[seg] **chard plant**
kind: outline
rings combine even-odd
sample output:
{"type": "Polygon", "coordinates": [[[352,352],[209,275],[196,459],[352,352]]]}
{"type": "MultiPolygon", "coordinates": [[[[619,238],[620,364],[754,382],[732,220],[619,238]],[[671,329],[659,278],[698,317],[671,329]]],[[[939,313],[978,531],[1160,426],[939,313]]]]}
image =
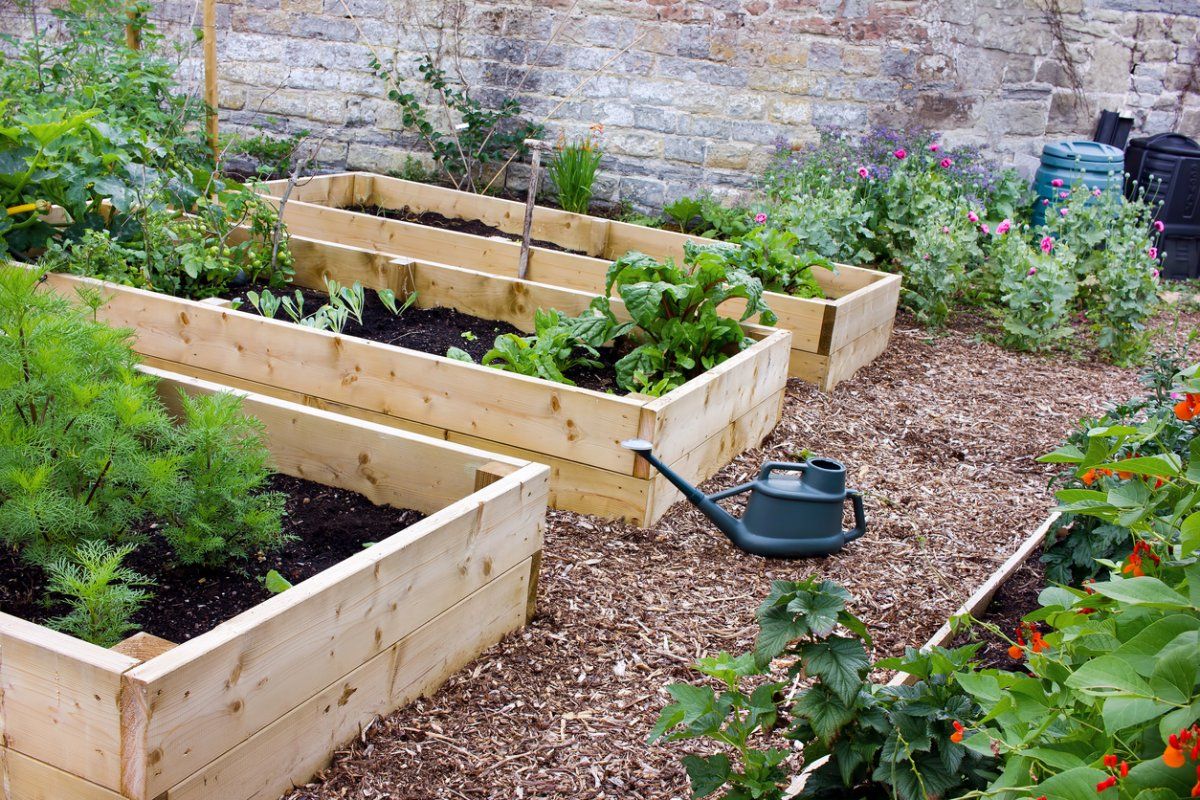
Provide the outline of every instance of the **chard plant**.
{"type": "Polygon", "coordinates": [[[593,302],[593,309],[615,322],[607,297],[616,289],[636,327],[628,333],[638,344],[617,362],[617,382],[623,389],[657,396],[666,393],[725,360],[752,343],[737,320],[720,315],[717,308],[732,297],[746,300],[740,321],[759,315],[763,324],[772,324],[776,318],[764,301],[762,281],[732,263],[722,254],[686,243],[684,265],[677,265],[672,261],[660,262],[641,253],[630,253],[611,264],[606,277],[606,295],[593,302]]]}

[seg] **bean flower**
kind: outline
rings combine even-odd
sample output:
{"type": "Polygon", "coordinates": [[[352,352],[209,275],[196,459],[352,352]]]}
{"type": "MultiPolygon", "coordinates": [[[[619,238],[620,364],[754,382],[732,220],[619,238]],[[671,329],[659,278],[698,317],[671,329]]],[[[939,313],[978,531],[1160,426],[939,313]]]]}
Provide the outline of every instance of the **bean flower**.
{"type": "Polygon", "coordinates": [[[1196,762],[1196,771],[1197,779],[1190,792],[1192,798],[1200,797],[1200,725],[1193,724],[1190,728],[1186,728],[1170,735],[1162,756],[1164,764],[1171,769],[1185,768],[1189,760],[1196,762]]]}
{"type": "Polygon", "coordinates": [[[1189,421],[1200,415],[1200,394],[1187,393],[1174,407],[1174,412],[1176,417],[1182,421],[1189,421]]]}

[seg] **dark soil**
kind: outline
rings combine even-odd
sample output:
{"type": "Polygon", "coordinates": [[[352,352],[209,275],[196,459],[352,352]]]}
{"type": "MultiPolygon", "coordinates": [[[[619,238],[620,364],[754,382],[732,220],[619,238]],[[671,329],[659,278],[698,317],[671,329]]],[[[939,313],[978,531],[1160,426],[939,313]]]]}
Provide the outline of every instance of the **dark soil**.
{"type": "MultiPolygon", "coordinates": [[[[483,319],[448,308],[410,308],[398,316],[392,314],[379,300],[373,291],[367,290],[362,326],[351,318],[344,329],[345,334],[444,357],[451,346],[467,351],[477,363],[492,348],[495,338],[506,333],[526,334],[506,322],[483,319]]],[[[601,351],[603,365],[598,369],[582,368],[569,371],[566,376],[580,387],[600,391],[618,391],[614,366],[620,355],[607,348],[601,351]]],[[[309,315],[327,302],[327,294],[309,289],[301,289],[304,299],[304,312],[309,315]]],[[[243,287],[229,298],[241,301],[241,309],[253,313],[255,309],[244,296],[249,290],[263,291],[260,287],[243,287]]],[[[276,315],[277,319],[289,319],[281,309],[276,315]]],[[[288,287],[285,294],[292,295],[297,287],[288,287]]]]}
{"type": "MultiPolygon", "coordinates": [[[[267,488],[287,494],[284,532],[298,537],[277,552],[259,556],[245,567],[212,569],[178,565],[164,540],[153,535],[153,526],[142,532],[151,535],[127,560],[125,565],[155,580],[152,599],[133,620],[144,631],[177,643],[190,639],[271,597],[259,579],[273,568],[295,585],[361,551],[366,543],[378,542],[421,520],[425,516],[415,511],[376,505],[360,494],[288,476],[273,475],[267,488]]],[[[36,622],[62,614],[65,608],[42,606],[45,580],[40,568],[20,561],[12,550],[0,551],[0,606],[5,612],[36,622]]]]}
{"type": "MultiPolygon", "coordinates": [[[[406,207],[398,210],[375,206],[356,205],[348,208],[348,210],[449,230],[480,236],[489,237],[497,236],[516,242],[522,241],[520,236],[506,232],[477,220],[449,217],[433,212],[421,212],[406,207]]],[[[570,249],[550,241],[530,239],[531,246],[580,255],[588,255],[583,251],[570,249]]]]}
{"type": "MultiPolygon", "coordinates": [[[[1040,547],[1027,560],[997,591],[987,609],[980,617],[982,621],[995,625],[1013,639],[1024,615],[1038,608],[1038,595],[1048,585],[1040,547]]],[[[977,627],[969,631],[959,632],[950,645],[956,648],[977,641],[983,643],[976,656],[983,667],[1011,671],[1021,670],[1023,662],[1011,659],[1007,653],[1009,642],[996,636],[984,628],[977,627]]]]}

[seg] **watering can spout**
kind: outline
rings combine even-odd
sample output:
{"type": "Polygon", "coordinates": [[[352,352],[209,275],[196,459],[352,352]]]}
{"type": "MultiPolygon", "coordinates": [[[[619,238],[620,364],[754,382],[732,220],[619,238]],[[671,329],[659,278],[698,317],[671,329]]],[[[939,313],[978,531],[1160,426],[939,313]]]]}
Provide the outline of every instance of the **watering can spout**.
{"type": "Polygon", "coordinates": [[[784,558],[828,555],[866,534],[862,493],[845,488],[845,467],[836,461],[824,458],[812,458],[803,463],[768,462],[761,467],[757,479],[707,496],[652,454],[652,442],[640,439],[622,441],[622,446],[633,451],[658,470],[698,508],[740,549],[762,556],[784,558]],[[741,518],[735,517],[719,506],[716,501],[751,491],[750,499],[741,518]],[[847,531],[841,530],[843,509],[845,499],[853,500],[855,527],[847,531]]]}
{"type": "MultiPolygon", "coordinates": [[[[659,471],[677,488],[682,492],[685,498],[703,512],[734,544],[744,548],[746,529],[742,521],[727,512],[714,501],[720,497],[706,495],[652,454],[652,443],[642,439],[632,439],[621,442],[622,447],[631,450],[644,459],[659,471]]],[[[735,488],[747,492],[751,487],[751,483],[735,488]]],[[[719,494],[723,497],[736,493],[733,489],[719,494]]]]}

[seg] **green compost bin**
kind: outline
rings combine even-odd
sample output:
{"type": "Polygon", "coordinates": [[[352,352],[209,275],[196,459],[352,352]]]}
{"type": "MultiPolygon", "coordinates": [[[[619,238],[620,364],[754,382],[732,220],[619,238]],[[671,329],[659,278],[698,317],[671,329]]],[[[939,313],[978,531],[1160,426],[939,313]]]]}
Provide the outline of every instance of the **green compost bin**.
{"type": "Polygon", "coordinates": [[[1036,197],[1033,213],[1033,223],[1040,226],[1044,221],[1047,209],[1055,209],[1060,202],[1060,193],[1082,181],[1090,189],[1123,191],[1124,181],[1124,151],[1116,147],[1092,141],[1066,141],[1048,144],[1043,148],[1041,163],[1035,175],[1034,186],[1036,197]],[[1054,186],[1054,180],[1062,180],[1062,186],[1054,186]]]}

